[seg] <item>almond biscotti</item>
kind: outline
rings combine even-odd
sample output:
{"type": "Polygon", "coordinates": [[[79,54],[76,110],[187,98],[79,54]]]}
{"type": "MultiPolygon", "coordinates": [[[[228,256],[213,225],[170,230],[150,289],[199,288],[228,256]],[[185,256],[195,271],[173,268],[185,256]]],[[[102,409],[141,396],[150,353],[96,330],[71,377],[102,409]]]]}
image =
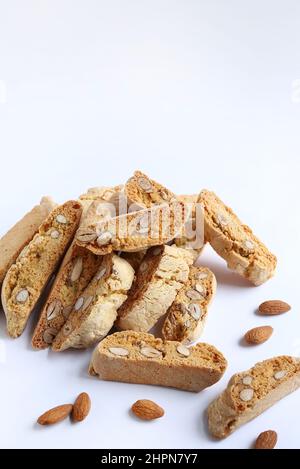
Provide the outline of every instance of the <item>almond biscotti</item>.
{"type": "Polygon", "coordinates": [[[166,312],[174,301],[178,292],[184,285],[188,278],[190,265],[194,262],[191,255],[188,251],[172,246],[165,245],[149,249],[137,273],[136,278],[127,299],[118,312],[118,316],[117,327],[123,330],[132,330],[144,332],[148,332],[166,312]]]}
{"type": "MultiPolygon", "coordinates": [[[[98,255],[104,255],[114,251],[122,251],[131,252],[143,250],[149,247],[167,243],[181,233],[188,218],[189,214],[186,212],[184,204],[180,202],[169,205],[155,206],[146,210],[140,210],[136,212],[114,217],[110,217],[109,213],[103,215],[103,221],[99,221],[99,217],[95,215],[96,221],[87,223],[79,229],[76,235],[76,241],[78,245],[85,247],[98,255]]],[[[96,215],[96,207],[93,208],[96,215]]],[[[100,208],[102,209],[103,205],[101,203],[100,208]]]]}
{"type": "Polygon", "coordinates": [[[55,206],[55,204],[50,197],[43,197],[39,205],[38,204],[10,229],[0,240],[0,285],[1,285],[8,269],[15,261],[22,250],[31,240],[37,231],[39,227],[47,217],[51,211],[55,206]]]}
{"type": "Polygon", "coordinates": [[[102,257],[96,255],[91,252],[72,243],[66,254],[64,259],[57,274],[46,303],[42,310],[32,338],[32,346],[36,349],[43,349],[48,347],[52,343],[58,332],[65,323],[74,306],[76,300],[88,285],[97,272],[101,265],[102,261],[102,257]]]}
{"type": "Polygon", "coordinates": [[[97,187],[89,188],[86,193],[81,194],[79,197],[80,200],[87,200],[91,201],[99,199],[109,202],[115,194],[123,190],[123,185],[117,185],[119,186],[109,187],[101,187],[103,186],[97,187]]]}
{"type": "Polygon", "coordinates": [[[112,327],[117,316],[117,310],[127,298],[127,293],[132,284],[134,276],[134,271],[128,262],[113,254],[102,257],[102,262],[97,273],[84,291],[79,296],[65,324],[57,335],[53,342],[52,347],[53,351],[60,351],[70,348],[86,348],[94,344],[105,337],[112,327]]]}
{"type": "Polygon", "coordinates": [[[198,344],[190,349],[180,343],[168,341],[164,341],[149,334],[130,331],[124,331],[108,336],[96,347],[92,357],[88,373],[103,380],[142,384],[148,384],[175,388],[193,392],[199,392],[219,381],[225,372],[227,365],[226,359],[215,347],[205,344],[198,344]]]}
{"type": "Polygon", "coordinates": [[[45,286],[61,260],[73,238],[79,223],[82,211],[81,203],[74,201],[69,201],[64,204],[55,208],[41,225],[37,233],[27,246],[22,251],[16,261],[10,268],[5,277],[2,288],[2,304],[6,315],[8,334],[12,337],[17,337],[21,335],[26,325],[27,321],[45,286]]]}
{"type": "Polygon", "coordinates": [[[288,356],[280,356],[259,363],[249,370],[245,372],[234,375],[231,379],[226,389],[208,408],[208,423],[211,434],[216,438],[221,439],[227,437],[242,425],[252,420],[280,400],[300,387],[300,359],[288,356]]]}
{"type": "Polygon", "coordinates": [[[277,259],[253,233],[249,227],[243,224],[230,208],[225,205],[213,192],[203,190],[200,194],[198,201],[202,206],[204,211],[205,225],[205,237],[217,253],[227,261],[228,267],[243,276],[256,285],[261,285],[274,275],[277,263],[277,259]]]}
{"type": "Polygon", "coordinates": [[[197,267],[191,266],[188,280],[182,289],[178,292],[175,300],[168,310],[166,319],[163,325],[162,332],[163,338],[167,340],[174,340],[188,344],[197,340],[202,334],[207,316],[208,308],[215,294],[217,285],[215,276],[208,268],[202,267],[197,267]]]}
{"type": "Polygon", "coordinates": [[[151,179],[146,175],[140,171],[135,171],[134,175],[128,180],[124,187],[124,194],[128,201],[128,205],[134,204],[136,207],[149,208],[154,205],[158,205],[175,202],[177,199],[174,193],[155,181],[151,179]]]}

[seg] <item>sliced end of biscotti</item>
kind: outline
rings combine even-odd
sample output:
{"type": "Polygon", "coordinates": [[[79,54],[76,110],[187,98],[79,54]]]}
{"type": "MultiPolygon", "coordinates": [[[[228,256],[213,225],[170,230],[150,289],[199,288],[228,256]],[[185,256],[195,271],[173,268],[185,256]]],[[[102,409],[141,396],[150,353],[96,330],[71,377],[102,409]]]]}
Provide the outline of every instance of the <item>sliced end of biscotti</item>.
{"type": "Polygon", "coordinates": [[[64,204],[55,208],[41,225],[37,233],[32,240],[23,250],[15,262],[10,268],[3,282],[1,299],[7,320],[7,326],[8,332],[11,337],[18,337],[23,331],[26,325],[28,318],[41,294],[50,277],[56,269],[58,264],[72,240],[79,223],[82,211],[81,203],[75,201],[69,201],[64,204]]]}
{"type": "Polygon", "coordinates": [[[61,351],[70,348],[85,348],[93,345],[107,335],[112,327],[117,315],[117,310],[127,298],[127,292],[131,287],[134,276],[134,271],[128,262],[115,255],[109,255],[104,257],[97,273],[84,291],[78,298],[65,324],[57,335],[53,342],[52,349],[55,351],[61,351]]]}
{"type": "Polygon", "coordinates": [[[73,242],[68,251],[57,274],[46,303],[43,308],[32,338],[32,346],[36,349],[43,349],[48,347],[52,343],[58,332],[65,323],[74,306],[77,299],[90,282],[100,267],[102,262],[102,258],[85,249],[78,246],[73,242]]]}
{"type": "Polygon", "coordinates": [[[204,210],[205,222],[205,236],[217,253],[227,261],[228,267],[248,279],[256,285],[262,284],[274,275],[277,263],[277,259],[257,237],[253,233],[249,227],[243,224],[230,208],[225,205],[213,192],[203,190],[200,195],[198,200],[201,204],[204,210]]]}
{"type": "Polygon", "coordinates": [[[152,328],[158,320],[161,317],[166,313],[169,307],[173,302],[177,293],[188,279],[189,267],[194,260],[188,251],[172,246],[163,245],[149,249],[137,272],[136,278],[127,299],[118,312],[118,316],[117,327],[124,330],[128,329],[146,332],[152,328]]]}
{"type": "Polygon", "coordinates": [[[149,384],[174,387],[180,389],[196,392],[214,384],[222,377],[227,365],[226,358],[214,347],[207,344],[198,344],[194,347],[188,348],[177,342],[164,341],[149,334],[130,331],[124,331],[109,336],[100,343],[94,351],[89,369],[90,374],[105,380],[120,381],[132,383],[149,384]]]}
{"type": "Polygon", "coordinates": [[[135,171],[134,175],[129,179],[125,185],[124,191],[125,196],[127,196],[129,204],[134,204],[141,207],[145,208],[149,208],[155,204],[161,204],[170,203],[176,201],[176,197],[173,193],[163,186],[155,181],[151,179],[146,175],[140,171],[135,171]]]}
{"type": "Polygon", "coordinates": [[[186,222],[189,216],[183,203],[177,202],[170,205],[156,206],[146,210],[140,210],[136,212],[109,218],[100,223],[97,217],[95,223],[91,220],[78,230],[76,237],[77,244],[85,247],[98,255],[105,255],[113,251],[118,251],[135,252],[149,247],[167,243],[182,233],[186,222]]]}
{"type": "Polygon", "coordinates": [[[208,407],[208,418],[209,430],[214,437],[219,439],[227,437],[238,428],[256,417],[287,395],[299,388],[300,384],[300,359],[288,356],[280,356],[259,363],[249,370],[245,372],[234,375],[229,382],[227,389],[208,407]]]}
{"type": "Polygon", "coordinates": [[[167,340],[176,340],[187,344],[196,340],[201,336],[206,320],[208,308],[215,294],[217,285],[215,276],[208,268],[191,266],[190,268],[188,281],[178,293],[174,302],[168,310],[167,315],[162,330],[163,337],[167,340]]]}
{"type": "Polygon", "coordinates": [[[0,240],[0,286],[9,268],[16,260],[22,250],[31,240],[40,226],[54,208],[56,204],[54,202],[50,197],[46,196],[41,199],[39,206],[37,205],[12,227],[0,240]]]}

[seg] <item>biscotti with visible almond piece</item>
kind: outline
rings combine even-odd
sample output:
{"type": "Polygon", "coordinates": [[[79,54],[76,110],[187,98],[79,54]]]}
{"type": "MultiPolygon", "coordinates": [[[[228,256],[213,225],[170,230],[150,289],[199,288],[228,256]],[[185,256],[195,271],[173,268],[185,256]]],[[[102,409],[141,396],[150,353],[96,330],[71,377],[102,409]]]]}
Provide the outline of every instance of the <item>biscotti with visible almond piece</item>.
{"type": "Polygon", "coordinates": [[[90,374],[104,380],[130,383],[155,385],[175,388],[193,392],[199,392],[206,388],[211,386],[219,381],[225,372],[227,365],[226,358],[214,347],[207,344],[198,344],[190,349],[178,342],[164,341],[149,334],[130,331],[124,331],[108,336],[96,347],[92,357],[89,369],[90,374]]]}
{"type": "Polygon", "coordinates": [[[200,194],[198,201],[202,206],[204,210],[205,226],[205,237],[217,253],[226,260],[229,268],[244,277],[257,286],[264,283],[274,275],[277,263],[277,259],[257,237],[253,233],[249,227],[243,224],[230,208],[225,205],[213,192],[203,190],[200,194]]]}
{"type": "Polygon", "coordinates": [[[154,205],[168,204],[176,201],[177,199],[174,193],[169,190],[157,182],[151,179],[146,175],[140,171],[135,171],[133,176],[128,180],[124,187],[124,194],[127,198],[129,207],[132,203],[137,207],[145,208],[149,208],[154,205]]]}
{"type": "Polygon", "coordinates": [[[23,250],[13,265],[9,269],[3,282],[1,295],[3,308],[6,315],[8,335],[15,338],[21,335],[26,325],[28,319],[50,277],[54,272],[65,253],[73,238],[79,223],[82,211],[81,203],[75,201],[69,201],[55,208],[41,225],[37,233],[27,246],[23,250]]]}
{"type": "Polygon", "coordinates": [[[40,226],[56,205],[50,197],[43,197],[41,200],[39,206],[38,204],[10,229],[0,240],[0,285],[1,285],[6,274],[11,265],[13,264],[24,247],[30,242],[40,226]]]}
{"type": "Polygon", "coordinates": [[[140,250],[142,251],[134,252],[123,252],[120,254],[122,258],[126,260],[132,266],[135,271],[136,272],[137,272],[146,254],[147,250],[140,250]]]}
{"type": "Polygon", "coordinates": [[[212,402],[208,409],[208,419],[209,431],[215,438],[222,439],[227,437],[242,425],[250,421],[272,406],[277,402],[300,387],[300,359],[288,356],[280,356],[259,363],[249,370],[235,375],[231,379],[226,389],[216,400],[212,402]]]}
{"type": "Polygon", "coordinates": [[[46,302],[42,310],[32,338],[32,346],[36,349],[43,349],[48,347],[52,343],[58,332],[62,328],[71,312],[78,297],[88,285],[100,267],[102,262],[102,257],[98,256],[87,250],[78,246],[73,242],[67,252],[57,274],[46,302]]]}
{"type": "Polygon", "coordinates": [[[172,246],[165,245],[149,249],[137,273],[136,278],[127,299],[118,312],[118,316],[117,327],[123,330],[132,330],[144,332],[148,332],[166,312],[175,299],[178,292],[184,285],[188,278],[190,265],[194,262],[191,255],[188,251],[172,246]]]}
{"type": "Polygon", "coordinates": [[[197,340],[202,334],[206,320],[209,306],[215,294],[217,285],[215,276],[208,268],[191,266],[188,280],[182,289],[178,292],[175,300],[168,310],[167,315],[162,330],[163,338],[167,340],[174,340],[188,344],[197,340]]]}
{"type": "Polygon", "coordinates": [[[52,347],[53,351],[61,351],[70,348],[86,348],[91,346],[105,337],[112,327],[117,316],[117,310],[127,298],[127,293],[132,284],[134,276],[134,271],[128,262],[113,254],[102,257],[102,262],[97,273],[84,291],[79,296],[65,324],[57,335],[53,342],[52,347]]]}
{"type": "MultiPolygon", "coordinates": [[[[103,221],[99,220],[96,215],[96,209],[94,206],[95,218],[95,222],[86,223],[84,227],[80,227],[76,235],[76,241],[78,245],[85,247],[98,255],[104,255],[114,251],[122,251],[131,252],[143,250],[149,247],[167,243],[173,239],[179,234],[181,234],[189,215],[186,211],[183,203],[178,202],[170,205],[155,206],[146,210],[140,210],[136,212],[109,218],[109,214],[103,221]]],[[[102,210],[102,203],[100,207],[102,210]]]]}

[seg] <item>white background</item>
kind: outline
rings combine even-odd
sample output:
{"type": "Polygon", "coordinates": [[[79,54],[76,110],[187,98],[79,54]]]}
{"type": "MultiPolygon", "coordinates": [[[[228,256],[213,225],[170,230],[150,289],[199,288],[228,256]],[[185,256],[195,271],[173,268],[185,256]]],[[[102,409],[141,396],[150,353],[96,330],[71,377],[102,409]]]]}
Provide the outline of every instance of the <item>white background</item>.
{"type": "Polygon", "coordinates": [[[31,323],[19,341],[6,338],[4,316],[0,320],[0,395],[1,409],[0,442],[1,447],[134,448],[249,448],[259,432],[270,429],[279,431],[279,448],[299,448],[300,391],[292,395],[224,441],[215,443],[207,434],[204,413],[208,404],[224,387],[232,374],[252,366],[256,361],[282,354],[300,355],[299,286],[299,245],[300,95],[295,88],[300,77],[300,4],[298,0],[80,0],[0,0],[0,81],[1,235],[44,194],[50,194],[59,202],[75,197],[90,186],[122,183],[138,168],[178,193],[194,193],[205,187],[215,190],[256,232],[279,257],[278,275],[262,287],[255,288],[227,270],[224,263],[208,247],[201,262],[211,267],[217,275],[219,289],[202,339],[215,345],[228,357],[229,367],[223,380],[210,389],[198,394],[154,387],[101,382],[87,376],[90,351],[57,354],[31,351],[30,344],[31,323]],[[52,428],[41,428],[34,423],[39,414],[53,406],[73,400],[80,391],[90,392],[93,408],[89,417],[83,424],[73,425],[66,421],[52,428]],[[138,398],[151,398],[166,409],[165,418],[145,424],[129,415],[129,407],[138,398]],[[281,317],[263,318],[254,314],[258,304],[269,298],[282,298],[293,305],[292,312],[281,317]],[[239,341],[248,328],[263,324],[273,325],[274,334],[270,341],[256,348],[242,346],[239,341]]]}

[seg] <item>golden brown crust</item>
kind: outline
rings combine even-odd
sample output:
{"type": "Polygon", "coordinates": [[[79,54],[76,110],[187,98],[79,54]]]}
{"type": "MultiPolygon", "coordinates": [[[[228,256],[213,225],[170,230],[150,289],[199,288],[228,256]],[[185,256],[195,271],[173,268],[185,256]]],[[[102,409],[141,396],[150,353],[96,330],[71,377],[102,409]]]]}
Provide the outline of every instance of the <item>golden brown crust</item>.
{"type": "Polygon", "coordinates": [[[167,315],[162,328],[162,335],[165,340],[174,340],[188,344],[195,341],[201,336],[207,316],[208,308],[216,292],[216,280],[214,275],[208,268],[191,266],[189,273],[189,277],[183,288],[179,291],[174,302],[168,310],[167,315]]]}
{"type": "Polygon", "coordinates": [[[204,210],[205,224],[205,236],[216,252],[227,261],[228,267],[249,280],[256,285],[260,285],[273,276],[277,265],[277,259],[253,233],[249,227],[243,224],[230,208],[225,205],[213,192],[203,190],[200,195],[198,201],[202,206],[204,210]]]}
{"type": "Polygon", "coordinates": [[[188,349],[178,342],[164,341],[149,334],[131,331],[125,331],[108,336],[96,348],[93,354],[89,370],[90,374],[104,380],[118,381],[130,383],[147,384],[172,387],[188,391],[198,392],[214,384],[222,378],[227,366],[226,358],[214,347],[207,344],[200,344],[188,349]]]}
{"type": "Polygon", "coordinates": [[[129,179],[125,185],[124,190],[124,194],[128,199],[128,204],[134,204],[138,207],[149,208],[156,204],[160,205],[165,203],[169,204],[177,200],[176,195],[169,190],[140,171],[135,171],[134,175],[129,179]]]}
{"type": "Polygon", "coordinates": [[[225,438],[242,425],[252,420],[284,397],[300,387],[300,359],[287,356],[280,356],[259,363],[249,370],[235,375],[231,378],[225,391],[216,399],[211,404],[208,409],[208,421],[211,434],[216,438],[225,438]]]}
{"type": "MultiPolygon", "coordinates": [[[[109,218],[109,214],[102,222],[98,219],[94,223],[89,218],[89,222],[83,229],[81,226],[76,235],[76,241],[78,245],[85,247],[98,255],[104,255],[114,251],[120,251],[131,252],[143,250],[149,247],[167,243],[176,237],[183,229],[189,215],[185,210],[184,203],[175,203],[170,205],[158,206],[149,209],[123,215],[117,217],[109,218]]],[[[96,212],[95,206],[93,211],[96,212]]]]}
{"type": "Polygon", "coordinates": [[[117,315],[117,310],[127,298],[127,292],[131,287],[134,276],[134,271],[128,262],[113,253],[103,257],[98,271],[84,291],[79,295],[75,304],[65,324],[61,329],[53,341],[52,348],[55,351],[61,351],[70,348],[85,348],[95,344],[106,336],[112,327],[117,315]]]}
{"type": "Polygon", "coordinates": [[[2,303],[6,315],[8,332],[11,337],[18,337],[23,331],[26,325],[28,319],[46,284],[58,265],[65,252],[72,240],[79,223],[82,211],[81,203],[75,201],[69,201],[64,204],[54,209],[40,227],[37,233],[32,240],[23,250],[15,262],[10,268],[4,280],[2,288],[2,303]]]}
{"type": "Polygon", "coordinates": [[[36,349],[43,349],[49,347],[58,332],[64,325],[73,307],[76,300],[94,277],[102,262],[102,257],[94,255],[92,252],[78,246],[73,242],[68,251],[58,272],[45,305],[42,310],[32,338],[32,346],[36,349]]]}

